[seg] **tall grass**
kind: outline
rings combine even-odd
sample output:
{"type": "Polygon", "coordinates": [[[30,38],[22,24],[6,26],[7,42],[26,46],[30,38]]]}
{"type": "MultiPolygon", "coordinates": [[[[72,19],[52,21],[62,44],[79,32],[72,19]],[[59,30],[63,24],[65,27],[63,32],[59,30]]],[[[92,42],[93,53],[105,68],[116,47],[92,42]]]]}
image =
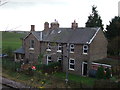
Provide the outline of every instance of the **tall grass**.
{"type": "Polygon", "coordinates": [[[20,68],[21,64],[17,62],[12,61],[8,59],[5,58],[0,60],[2,60],[2,68],[13,71],[16,71],[17,68],[20,68]]]}

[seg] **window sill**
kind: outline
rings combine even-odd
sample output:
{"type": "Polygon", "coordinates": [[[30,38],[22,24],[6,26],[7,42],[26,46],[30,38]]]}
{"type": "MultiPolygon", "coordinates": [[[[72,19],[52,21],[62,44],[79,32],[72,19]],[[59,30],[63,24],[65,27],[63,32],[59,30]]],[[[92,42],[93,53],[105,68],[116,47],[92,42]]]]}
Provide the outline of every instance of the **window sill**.
{"type": "Polygon", "coordinates": [[[84,55],[88,55],[88,53],[83,53],[84,55]]]}
{"type": "Polygon", "coordinates": [[[76,70],[69,68],[69,70],[74,71],[76,70]]]}
{"type": "Polygon", "coordinates": [[[56,51],[61,53],[63,51],[60,50],[58,50],[56,51]]]}
{"type": "Polygon", "coordinates": [[[71,52],[69,53],[73,53],[75,52],[71,52]]]}
{"type": "Polygon", "coordinates": [[[51,51],[51,49],[46,49],[46,51],[51,51]]]}
{"type": "Polygon", "coordinates": [[[34,50],[34,48],[29,48],[29,50],[34,50]]]}

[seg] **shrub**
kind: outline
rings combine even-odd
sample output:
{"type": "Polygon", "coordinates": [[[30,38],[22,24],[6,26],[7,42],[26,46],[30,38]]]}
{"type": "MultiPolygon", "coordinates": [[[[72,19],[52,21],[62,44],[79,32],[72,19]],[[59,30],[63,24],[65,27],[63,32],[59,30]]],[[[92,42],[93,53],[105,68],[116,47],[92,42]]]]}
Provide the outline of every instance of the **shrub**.
{"type": "Polygon", "coordinates": [[[96,75],[96,78],[100,79],[104,79],[105,77],[104,68],[105,67],[101,66],[99,67],[98,67],[96,75]]]}
{"type": "Polygon", "coordinates": [[[106,74],[105,75],[106,79],[110,79],[111,77],[111,70],[108,68],[106,68],[106,74]]]}
{"type": "Polygon", "coordinates": [[[49,73],[56,72],[61,70],[61,64],[58,62],[54,62],[56,63],[51,63],[47,65],[43,64],[40,66],[40,71],[41,69],[43,73],[49,73]]]}

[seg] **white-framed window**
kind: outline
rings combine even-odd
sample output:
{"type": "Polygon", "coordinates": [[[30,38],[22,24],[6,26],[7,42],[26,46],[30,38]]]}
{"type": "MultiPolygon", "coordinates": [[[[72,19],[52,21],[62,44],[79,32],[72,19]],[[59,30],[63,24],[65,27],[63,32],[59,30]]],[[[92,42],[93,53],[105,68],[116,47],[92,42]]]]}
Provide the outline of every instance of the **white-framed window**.
{"type": "Polygon", "coordinates": [[[70,44],[70,53],[74,53],[74,44],[70,44]]]}
{"type": "Polygon", "coordinates": [[[59,43],[58,45],[57,52],[62,52],[62,45],[59,43]]]}
{"type": "Polygon", "coordinates": [[[30,50],[34,50],[34,40],[30,40],[30,48],[29,46],[30,50]]]}
{"type": "Polygon", "coordinates": [[[70,58],[69,61],[69,70],[74,70],[75,68],[75,59],[70,58]]]}
{"type": "Polygon", "coordinates": [[[88,54],[88,45],[83,45],[83,54],[88,54]]]}
{"type": "Polygon", "coordinates": [[[57,61],[61,63],[62,59],[63,58],[59,57],[58,56],[57,61]]]}
{"type": "Polygon", "coordinates": [[[47,65],[52,62],[51,57],[49,54],[47,57],[47,65]]]}
{"type": "Polygon", "coordinates": [[[47,45],[47,47],[46,51],[51,51],[51,46],[49,42],[47,45]]]}

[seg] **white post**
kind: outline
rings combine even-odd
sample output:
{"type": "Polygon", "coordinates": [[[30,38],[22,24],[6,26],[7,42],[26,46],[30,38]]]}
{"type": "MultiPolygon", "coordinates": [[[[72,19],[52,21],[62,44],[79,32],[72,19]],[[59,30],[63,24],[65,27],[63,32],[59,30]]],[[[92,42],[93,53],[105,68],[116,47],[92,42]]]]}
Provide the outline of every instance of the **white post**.
{"type": "Polygon", "coordinates": [[[84,64],[84,62],[82,62],[82,76],[83,76],[84,64]]]}

